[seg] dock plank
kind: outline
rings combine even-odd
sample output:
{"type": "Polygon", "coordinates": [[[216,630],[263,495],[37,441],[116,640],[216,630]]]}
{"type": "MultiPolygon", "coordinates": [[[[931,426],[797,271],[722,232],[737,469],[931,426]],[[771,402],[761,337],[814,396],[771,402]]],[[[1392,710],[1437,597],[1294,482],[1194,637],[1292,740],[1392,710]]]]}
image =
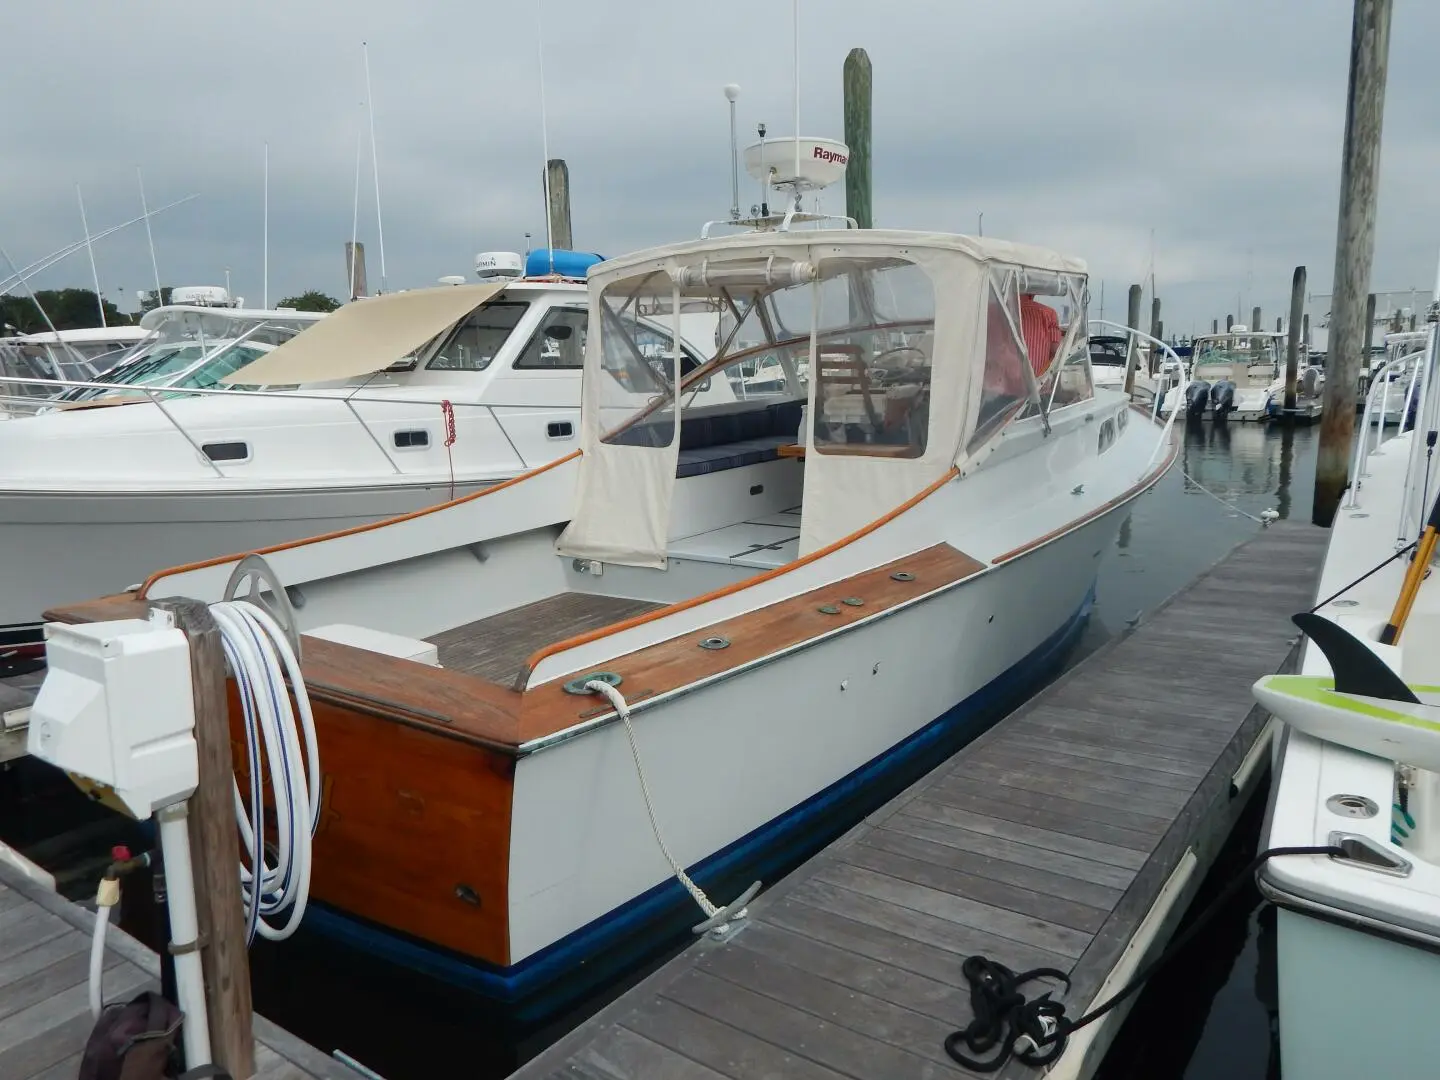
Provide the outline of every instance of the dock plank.
{"type": "MultiPolygon", "coordinates": [[[[959,968],[966,957],[980,952],[1015,968],[1056,967],[1071,974],[1072,988],[1060,995],[1072,1017],[1090,1006],[1144,918],[1177,918],[1239,812],[1230,779],[1269,719],[1249,698],[1252,681],[1293,662],[1296,634],[1288,616],[1310,605],[1327,534],[1283,522],[1260,532],[1175,596],[756,899],[747,925],[726,943],[696,943],[520,1070],[515,1080],[568,1077],[612,1080],[621,1073],[606,1056],[617,1039],[637,1038],[634,1076],[693,1074],[663,1071],[666,1061],[704,1070],[695,1076],[965,1076],[943,1053],[943,1037],[969,1020],[969,992],[959,968]],[[1171,909],[1152,913],[1167,879],[1190,849],[1202,863],[1171,909]]],[[[1121,1006],[1098,1026],[1101,1049],[1127,1009],[1121,1006]]],[[[1073,1075],[1089,1077],[1100,1059],[1082,1050],[1073,1075]]],[[[995,1075],[1008,1080],[1034,1073],[1013,1062],[995,1075]]]]}
{"type": "MultiPolygon", "coordinates": [[[[94,1022],[90,1014],[88,978],[90,938],[94,915],[0,863],[0,886],[7,904],[0,912],[0,1057],[0,1078],[7,1080],[73,1080],[94,1022]]],[[[358,1074],[257,1016],[257,1080],[357,1080],[358,1074]]],[[[159,959],[152,951],[114,925],[108,929],[101,989],[105,1003],[128,1000],[143,989],[158,989],[159,959]]]]}

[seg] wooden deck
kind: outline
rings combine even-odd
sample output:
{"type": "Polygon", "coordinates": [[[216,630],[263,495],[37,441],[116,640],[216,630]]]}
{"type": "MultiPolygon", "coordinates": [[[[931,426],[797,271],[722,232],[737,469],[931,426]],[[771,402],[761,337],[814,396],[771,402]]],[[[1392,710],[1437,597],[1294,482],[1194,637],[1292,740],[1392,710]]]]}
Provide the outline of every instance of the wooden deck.
{"type": "MultiPolygon", "coordinates": [[[[72,1080],[77,1075],[84,1045],[93,1024],[88,1005],[88,962],[93,915],[26,878],[0,862],[0,1076],[8,1080],[72,1080]]],[[[356,1080],[360,1075],[263,1018],[255,1016],[257,1080],[356,1080]]],[[[159,959],[147,948],[112,925],[107,933],[107,957],[102,986],[105,1001],[127,1000],[146,988],[159,988],[159,959]]]]}
{"type": "Polygon", "coordinates": [[[441,666],[484,678],[509,687],[524,668],[526,660],[538,649],[565,638],[609,625],[663,605],[647,601],[576,592],[566,592],[455,628],[426,639],[437,646],[441,666]]]}
{"type": "MultiPolygon", "coordinates": [[[[516,1080],[576,1080],[946,1077],[966,1074],[943,1052],[943,1039],[972,1018],[961,962],[979,952],[1017,969],[1050,965],[1070,972],[1074,986],[1060,997],[1072,1019],[1106,998],[1167,940],[1268,763],[1269,717],[1251,703],[1250,686],[1259,677],[1293,663],[1297,635],[1288,616],[1311,605],[1327,532],[1281,522],[1240,547],[1127,634],[1110,643],[754,902],[748,924],[726,943],[699,942],[515,1073],[516,1080]]],[[[1093,1075],[1123,1016],[1124,1008],[1077,1034],[1049,1076],[1093,1075]]],[[[1038,1071],[1013,1061],[995,1077],[1035,1077],[1038,1071]]]]}

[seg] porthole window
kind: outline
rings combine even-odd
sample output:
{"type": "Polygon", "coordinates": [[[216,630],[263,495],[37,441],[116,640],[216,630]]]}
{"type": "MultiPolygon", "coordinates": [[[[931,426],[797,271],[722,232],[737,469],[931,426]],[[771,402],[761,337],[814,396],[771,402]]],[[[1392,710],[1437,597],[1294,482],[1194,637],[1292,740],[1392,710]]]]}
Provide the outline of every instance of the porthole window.
{"type": "Polygon", "coordinates": [[[248,443],[244,441],[228,441],[222,442],[205,443],[202,447],[203,452],[211,462],[227,462],[231,463],[248,461],[251,455],[248,443]]]}
{"type": "Polygon", "coordinates": [[[393,444],[398,449],[420,449],[427,448],[430,444],[430,434],[428,429],[412,429],[398,430],[393,433],[393,444]]]}

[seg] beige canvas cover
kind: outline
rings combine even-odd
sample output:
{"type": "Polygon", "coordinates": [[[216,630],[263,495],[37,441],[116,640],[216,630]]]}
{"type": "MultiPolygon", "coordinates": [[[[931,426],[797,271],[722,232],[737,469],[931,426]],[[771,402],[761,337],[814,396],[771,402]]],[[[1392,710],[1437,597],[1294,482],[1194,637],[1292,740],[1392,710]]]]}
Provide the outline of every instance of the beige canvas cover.
{"type": "Polygon", "coordinates": [[[259,359],[222,379],[226,385],[288,385],[330,381],[360,376],[383,369],[418,348],[503,290],[506,283],[436,287],[395,293],[353,301],[259,359]]]}

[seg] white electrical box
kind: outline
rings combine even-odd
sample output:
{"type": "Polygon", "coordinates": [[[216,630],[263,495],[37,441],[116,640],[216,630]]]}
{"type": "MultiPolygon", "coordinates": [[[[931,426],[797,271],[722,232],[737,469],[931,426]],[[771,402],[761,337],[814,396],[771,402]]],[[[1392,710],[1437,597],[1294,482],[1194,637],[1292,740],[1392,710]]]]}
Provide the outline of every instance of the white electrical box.
{"type": "Polygon", "coordinates": [[[46,624],[47,674],[32,707],[28,737],[28,753],[63,770],[111,788],[119,802],[138,819],[148,818],[156,809],[191,796],[198,782],[198,762],[194,735],[194,708],[188,643],[167,612],[154,611],[151,620],[122,620],[79,625],[46,624]]]}

